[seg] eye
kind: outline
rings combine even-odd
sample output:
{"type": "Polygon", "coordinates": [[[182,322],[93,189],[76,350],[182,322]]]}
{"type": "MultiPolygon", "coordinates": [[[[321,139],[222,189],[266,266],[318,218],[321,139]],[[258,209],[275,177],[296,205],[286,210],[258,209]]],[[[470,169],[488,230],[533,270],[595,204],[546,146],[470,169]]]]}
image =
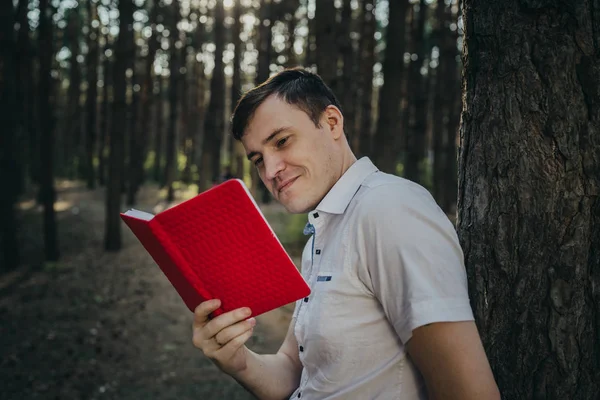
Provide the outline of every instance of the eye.
{"type": "Polygon", "coordinates": [[[263,158],[261,157],[259,157],[255,159],[254,164],[256,167],[260,166],[261,163],[262,165],[263,158]]]}
{"type": "Polygon", "coordinates": [[[289,137],[286,137],[281,139],[276,142],[276,147],[279,148],[283,146],[287,142],[288,138],[289,137]]]}

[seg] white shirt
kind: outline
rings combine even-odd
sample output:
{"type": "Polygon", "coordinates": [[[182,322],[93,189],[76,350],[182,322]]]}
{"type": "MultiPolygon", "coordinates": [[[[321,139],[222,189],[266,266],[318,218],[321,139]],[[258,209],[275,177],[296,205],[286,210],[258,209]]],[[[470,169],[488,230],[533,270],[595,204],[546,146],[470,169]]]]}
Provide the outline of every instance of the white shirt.
{"type": "Polygon", "coordinates": [[[368,158],[362,158],[353,164],[308,217],[314,231],[304,250],[302,260],[302,274],[311,288],[311,296],[297,302],[292,321],[303,368],[299,387],[290,397],[310,400],[323,399],[392,400],[427,399],[422,378],[407,354],[405,346],[415,328],[432,322],[473,320],[468,294],[463,255],[454,227],[426,189],[408,180],[380,172],[368,158]]]}

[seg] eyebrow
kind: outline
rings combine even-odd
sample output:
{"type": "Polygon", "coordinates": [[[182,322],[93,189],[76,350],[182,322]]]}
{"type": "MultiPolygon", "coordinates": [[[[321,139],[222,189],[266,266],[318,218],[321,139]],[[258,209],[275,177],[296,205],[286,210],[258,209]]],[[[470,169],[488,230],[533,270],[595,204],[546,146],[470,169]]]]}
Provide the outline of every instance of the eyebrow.
{"type": "MultiPolygon", "coordinates": [[[[281,127],[274,130],[267,138],[262,141],[262,144],[265,145],[270,142],[273,138],[282,132],[286,130],[290,129],[289,125],[284,127],[281,127]]],[[[250,160],[260,152],[255,151],[251,151],[251,152],[247,154],[247,159],[250,160]]]]}

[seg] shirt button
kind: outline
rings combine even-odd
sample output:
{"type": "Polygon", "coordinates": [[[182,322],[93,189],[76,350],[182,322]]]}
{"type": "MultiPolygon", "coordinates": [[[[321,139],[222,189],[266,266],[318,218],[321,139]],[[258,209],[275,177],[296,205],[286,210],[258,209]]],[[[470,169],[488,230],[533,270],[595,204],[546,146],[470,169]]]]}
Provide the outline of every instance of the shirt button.
{"type": "Polygon", "coordinates": [[[309,297],[305,297],[304,300],[305,304],[306,303],[309,301],[309,297]]]}
{"type": "Polygon", "coordinates": [[[316,252],[317,255],[320,255],[321,254],[321,250],[319,249],[317,249],[316,252]]]}
{"type": "Polygon", "coordinates": [[[299,399],[301,396],[301,392],[299,392],[297,396],[299,399]]]}
{"type": "Polygon", "coordinates": [[[299,346],[300,353],[301,352],[305,351],[304,350],[303,346],[299,346]]]}

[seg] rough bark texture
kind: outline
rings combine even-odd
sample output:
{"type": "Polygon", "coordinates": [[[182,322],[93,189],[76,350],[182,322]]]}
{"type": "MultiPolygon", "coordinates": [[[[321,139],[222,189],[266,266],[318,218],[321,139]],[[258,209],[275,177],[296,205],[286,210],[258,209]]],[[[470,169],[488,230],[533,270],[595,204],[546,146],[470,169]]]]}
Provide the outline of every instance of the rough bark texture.
{"type": "Polygon", "coordinates": [[[132,39],[133,31],[133,5],[132,0],[119,0],[119,14],[120,20],[119,33],[115,47],[115,59],[113,72],[114,90],[112,128],[110,134],[110,150],[107,192],[106,227],[105,236],[105,249],[109,251],[119,251],[122,245],[121,234],[121,223],[119,214],[121,206],[121,192],[123,183],[127,108],[126,95],[126,75],[127,61],[134,49],[129,46],[134,43],[132,39]]]}
{"type": "Polygon", "coordinates": [[[59,252],[57,235],[56,216],[54,208],[55,194],[54,181],[54,146],[55,142],[54,135],[55,120],[51,103],[53,85],[51,76],[52,60],[54,55],[52,19],[53,9],[49,4],[48,0],[40,0],[40,17],[38,43],[39,49],[39,91],[38,98],[39,122],[41,173],[40,198],[43,206],[44,238],[45,257],[47,261],[57,261],[59,257],[59,252]]]}
{"type": "Polygon", "coordinates": [[[110,99],[110,89],[112,85],[112,75],[110,58],[106,54],[107,50],[110,49],[109,35],[107,33],[104,37],[103,58],[103,64],[102,68],[103,74],[103,89],[102,102],[100,110],[101,119],[100,124],[100,131],[98,143],[98,157],[99,161],[98,170],[98,182],[100,186],[104,186],[106,179],[106,160],[105,153],[107,142],[108,132],[112,115],[110,111],[111,100],[110,99]]]}
{"type": "Polygon", "coordinates": [[[82,109],[80,104],[81,90],[80,88],[82,79],[81,68],[78,60],[80,53],[79,37],[81,29],[80,17],[78,8],[74,8],[69,11],[67,34],[67,38],[71,53],[69,64],[70,62],[68,97],[68,116],[65,129],[62,133],[58,143],[62,143],[64,145],[59,147],[59,152],[63,151],[62,157],[57,160],[60,164],[57,165],[59,171],[66,173],[70,178],[78,178],[78,170],[77,165],[80,160],[81,124],[82,109]]]}
{"type": "Polygon", "coordinates": [[[472,304],[487,352],[504,399],[561,399],[584,400],[600,398],[600,179],[600,2],[596,0],[576,0],[569,2],[533,0],[499,0],[486,2],[465,0],[464,102],[462,115],[459,184],[459,213],[458,228],[466,259],[472,304]]]}
{"type": "Polygon", "coordinates": [[[402,0],[389,2],[389,23],[387,27],[385,57],[383,64],[384,84],[380,89],[379,100],[379,115],[374,143],[377,148],[374,154],[378,166],[383,172],[396,173],[396,164],[398,160],[399,145],[402,137],[407,134],[399,129],[401,122],[400,106],[403,75],[404,77],[404,58],[406,40],[405,31],[406,14],[409,4],[409,0],[402,0]]]}
{"type": "Polygon", "coordinates": [[[17,161],[15,156],[16,152],[15,140],[17,136],[17,107],[13,100],[17,92],[16,87],[15,42],[13,36],[13,30],[14,20],[12,2],[3,2],[0,6],[0,125],[2,129],[0,135],[0,176],[4,187],[3,194],[0,198],[0,272],[15,268],[19,262],[19,255],[17,243],[17,229],[15,203],[18,186],[17,177],[13,170],[17,161]]]}

